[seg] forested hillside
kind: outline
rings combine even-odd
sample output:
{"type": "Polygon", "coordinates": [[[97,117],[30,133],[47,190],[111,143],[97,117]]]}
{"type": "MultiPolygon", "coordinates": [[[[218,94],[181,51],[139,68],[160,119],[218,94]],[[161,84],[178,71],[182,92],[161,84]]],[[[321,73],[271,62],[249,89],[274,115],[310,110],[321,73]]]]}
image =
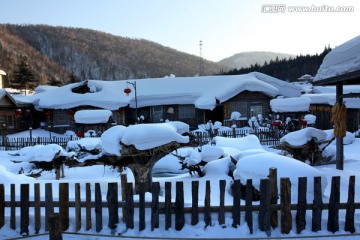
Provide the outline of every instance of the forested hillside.
{"type": "MultiPolygon", "coordinates": [[[[184,53],[178,51],[147,40],[125,38],[97,31],[87,29],[60,27],[53,27],[45,25],[3,25],[2,27],[12,34],[17,36],[46,57],[60,65],[70,73],[73,73],[82,80],[87,79],[100,79],[104,80],[127,79],[134,79],[150,77],[163,77],[172,74],[179,76],[192,76],[199,74],[200,58],[197,56],[184,53]]],[[[225,68],[216,63],[204,60],[202,61],[203,70],[203,75],[209,75],[218,73],[225,68]]]]}
{"type": "Polygon", "coordinates": [[[0,25],[0,69],[5,71],[7,75],[5,78],[6,81],[4,86],[9,87],[9,80],[12,79],[14,71],[16,70],[16,66],[20,64],[23,59],[27,64],[28,62],[29,69],[34,74],[34,78],[38,79],[40,84],[45,84],[51,79],[60,79],[65,82],[69,80],[69,72],[59,65],[32,47],[26,42],[24,40],[8,31],[3,25],[0,25]]]}
{"type": "Polygon", "coordinates": [[[257,64],[261,66],[265,64],[265,63],[269,63],[271,60],[275,60],[276,58],[281,59],[287,59],[295,56],[290,54],[280,53],[271,52],[259,51],[253,51],[251,52],[243,52],[235,54],[232,56],[224,59],[218,62],[220,64],[227,66],[232,69],[236,68],[237,69],[251,67],[249,66],[257,64]]]}
{"type": "Polygon", "coordinates": [[[315,76],[323,60],[327,53],[331,51],[331,47],[326,47],[321,54],[309,55],[304,55],[296,56],[295,58],[283,59],[279,60],[277,57],[274,61],[266,62],[262,67],[258,64],[252,65],[246,68],[234,69],[228,72],[225,72],[224,75],[244,74],[250,72],[256,71],[261,72],[280,79],[292,82],[298,80],[302,75],[309,74],[315,76]]]}

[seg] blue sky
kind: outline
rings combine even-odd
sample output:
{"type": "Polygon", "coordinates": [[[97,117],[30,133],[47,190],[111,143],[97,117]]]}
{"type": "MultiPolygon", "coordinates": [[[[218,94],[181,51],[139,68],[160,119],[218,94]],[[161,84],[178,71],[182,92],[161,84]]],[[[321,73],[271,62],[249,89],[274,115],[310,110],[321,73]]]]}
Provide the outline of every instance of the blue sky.
{"type": "Polygon", "coordinates": [[[360,31],[356,26],[360,21],[360,1],[354,0],[335,1],[331,0],[298,0],[279,0],[275,1],[265,0],[101,0],[0,0],[0,23],[27,24],[45,24],[55,26],[78,27],[98,30],[120,36],[141,39],[147,39],[178,50],[195,55],[200,55],[199,41],[203,41],[202,54],[207,60],[218,61],[239,52],[248,51],[270,51],[295,54],[313,54],[321,52],[327,44],[334,47],[359,35],[360,31]],[[288,6],[323,6],[323,5],[332,7],[343,6],[353,6],[354,12],[292,12],[288,11],[288,6]],[[264,13],[272,3],[279,4],[286,7],[283,13],[264,13]]]}

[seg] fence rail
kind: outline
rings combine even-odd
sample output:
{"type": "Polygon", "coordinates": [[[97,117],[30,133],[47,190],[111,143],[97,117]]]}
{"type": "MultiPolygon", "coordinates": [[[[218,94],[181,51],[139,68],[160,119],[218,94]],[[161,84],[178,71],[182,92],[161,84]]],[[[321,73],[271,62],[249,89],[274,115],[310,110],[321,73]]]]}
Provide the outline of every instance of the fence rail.
{"type": "Polygon", "coordinates": [[[195,132],[195,135],[200,145],[207,144],[205,143],[211,142],[214,137],[219,136],[233,138],[240,138],[250,134],[252,134],[256,135],[259,139],[261,144],[264,145],[275,145],[279,143],[281,137],[282,137],[286,134],[286,130],[280,130],[276,128],[264,129],[238,129],[234,129],[230,131],[221,131],[213,130],[210,132],[195,132]]]}
{"type": "Polygon", "coordinates": [[[281,233],[287,234],[294,228],[299,235],[306,227],[306,210],[312,211],[311,230],[315,232],[322,230],[322,214],[323,210],[328,210],[327,230],[334,233],[339,231],[339,221],[345,221],[344,230],[353,233],[355,232],[354,219],[356,209],[360,209],[360,203],[355,203],[355,176],[349,176],[348,198],[346,203],[340,203],[340,177],[332,177],[331,192],[328,204],[323,202],[321,188],[321,177],[314,177],[314,199],[312,203],[308,203],[306,198],[307,178],[303,177],[299,178],[298,191],[298,201],[295,205],[291,203],[291,183],[289,178],[280,178],[280,194],[277,190],[276,169],[270,169],[269,178],[260,180],[260,201],[255,205],[251,178],[247,180],[246,185],[242,187],[239,180],[235,180],[232,185],[233,205],[224,205],[226,180],[219,180],[219,206],[211,206],[211,192],[209,180],[205,182],[204,205],[199,207],[199,182],[194,180],[191,184],[191,191],[192,207],[185,207],[183,182],[175,182],[175,196],[171,195],[173,186],[171,182],[164,182],[164,202],[159,202],[160,190],[160,182],[152,182],[152,202],[145,202],[145,184],[139,184],[139,200],[134,202],[134,188],[133,183],[121,182],[121,201],[118,191],[118,182],[108,182],[106,201],[102,198],[100,183],[95,183],[93,193],[89,182],[81,186],[79,183],[75,183],[74,201],[69,201],[69,183],[59,183],[58,201],[54,201],[53,187],[51,183],[45,183],[45,201],[41,201],[39,182],[34,184],[34,199],[30,200],[30,184],[20,184],[20,199],[16,200],[15,191],[15,184],[10,184],[10,201],[5,199],[5,185],[0,183],[0,228],[9,225],[11,229],[16,229],[16,214],[20,212],[20,234],[29,235],[29,224],[30,216],[34,217],[34,232],[49,231],[49,216],[54,213],[54,208],[58,208],[59,212],[62,232],[68,230],[71,222],[76,225],[71,228],[79,231],[83,226],[86,230],[95,229],[98,233],[104,228],[103,213],[104,209],[108,209],[106,216],[107,220],[107,226],[111,229],[116,229],[119,224],[124,224],[127,229],[132,229],[136,227],[141,231],[146,228],[146,219],[151,219],[149,227],[153,230],[160,227],[159,220],[164,219],[162,226],[167,230],[173,227],[176,231],[181,231],[185,224],[185,216],[191,216],[191,225],[197,225],[201,216],[204,222],[205,227],[211,227],[213,221],[218,221],[219,225],[225,225],[225,213],[230,211],[232,218],[232,227],[237,227],[244,221],[249,229],[250,234],[254,233],[253,214],[258,214],[258,228],[271,237],[271,229],[280,227],[281,233]],[[339,210],[346,210],[345,220],[339,217],[339,210]],[[85,226],[82,225],[82,211],[85,207],[85,226]],[[212,213],[218,214],[216,220],[212,218],[212,213]],[[85,199],[79,194],[85,192],[85,199]],[[139,214],[135,222],[135,212],[139,214]],[[241,199],[246,200],[243,206],[241,199]],[[9,207],[11,211],[4,211],[9,207]],[[82,186],[86,190],[81,191],[82,186]],[[72,208],[72,215],[69,214],[72,208]],[[241,189],[246,189],[242,193],[241,189]],[[5,217],[5,212],[9,213],[5,217]],[[163,214],[163,218],[158,217],[163,214]],[[70,216],[75,218],[70,220],[70,216]],[[296,217],[291,216],[295,213],[296,217]],[[44,222],[45,226],[40,225],[44,222]],[[18,207],[20,211],[16,211],[18,207]]]}
{"type": "MultiPolygon", "coordinates": [[[[231,131],[212,131],[211,133],[207,132],[195,132],[195,135],[200,145],[208,144],[215,136],[219,136],[233,138],[240,138],[245,136],[249,134],[253,134],[258,137],[262,145],[275,145],[279,143],[279,140],[285,133],[276,129],[258,129],[252,130],[234,129],[231,131]]],[[[32,137],[34,138],[26,137],[10,138],[5,135],[2,136],[0,136],[0,150],[18,150],[25,147],[30,146],[38,145],[57,144],[64,148],[67,146],[68,141],[77,140],[81,138],[71,136],[69,137],[32,137]]]]}
{"type": "Polygon", "coordinates": [[[64,148],[66,148],[68,142],[71,141],[80,139],[81,138],[71,136],[69,137],[39,137],[27,138],[23,137],[11,138],[5,136],[1,136],[3,137],[0,137],[0,150],[18,150],[25,147],[39,145],[57,144],[64,148]]]}

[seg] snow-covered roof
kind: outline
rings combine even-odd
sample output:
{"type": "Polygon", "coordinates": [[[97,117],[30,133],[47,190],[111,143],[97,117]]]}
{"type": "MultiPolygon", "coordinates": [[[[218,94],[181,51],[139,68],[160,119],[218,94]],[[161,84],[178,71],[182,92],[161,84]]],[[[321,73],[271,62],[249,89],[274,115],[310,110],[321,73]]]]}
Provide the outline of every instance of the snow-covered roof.
{"type": "Polygon", "coordinates": [[[132,86],[126,82],[136,81],[137,97],[137,101],[138,107],[178,104],[194,104],[196,108],[203,109],[214,109],[216,105],[216,101],[224,102],[235,96],[243,91],[252,91],[261,92],[269,96],[274,97],[280,95],[287,97],[297,97],[301,95],[301,88],[297,86],[261,73],[255,72],[249,74],[226,76],[175,77],[171,78],[155,78],[132,80],[106,81],[96,80],[88,80],[86,83],[90,91],[86,93],[76,93],[71,90],[84,84],[84,82],[70,84],[65,86],[44,91],[25,98],[23,97],[17,97],[18,101],[27,103],[32,102],[37,109],[67,109],[75,107],[87,105],[110,110],[115,110],[130,105],[130,107],[135,108],[135,92],[132,86]],[[132,90],[128,97],[124,92],[125,87],[132,90]]]}
{"type": "MultiPolygon", "coordinates": [[[[313,92],[316,93],[336,93],[336,86],[314,86],[313,88],[313,92]]],[[[360,86],[358,85],[347,85],[343,86],[343,92],[344,94],[353,93],[360,93],[360,86]]]]}
{"type": "Polygon", "coordinates": [[[314,81],[325,79],[336,76],[355,71],[360,70],[360,36],[358,36],[346,42],[335,48],[326,55],[319,69],[317,74],[314,78],[314,81]]]}
{"type": "MultiPolygon", "coordinates": [[[[324,104],[333,106],[336,102],[336,93],[319,93],[317,94],[305,94],[300,97],[304,97],[312,99],[311,100],[311,104],[324,104]]],[[[360,109],[360,98],[344,98],[343,100],[346,106],[346,108],[356,109],[360,109]]]]}
{"type": "Polygon", "coordinates": [[[109,118],[112,116],[112,112],[109,110],[80,110],[75,113],[74,116],[75,123],[86,124],[92,124],[107,123],[109,122],[109,118]]]}
{"type": "Polygon", "coordinates": [[[296,97],[292,98],[282,98],[272,99],[270,102],[270,106],[273,112],[279,113],[288,112],[308,112],[310,107],[311,99],[306,97],[296,97]]]}
{"type": "Polygon", "coordinates": [[[6,75],[5,71],[4,71],[0,69],[0,75],[6,75]]]}

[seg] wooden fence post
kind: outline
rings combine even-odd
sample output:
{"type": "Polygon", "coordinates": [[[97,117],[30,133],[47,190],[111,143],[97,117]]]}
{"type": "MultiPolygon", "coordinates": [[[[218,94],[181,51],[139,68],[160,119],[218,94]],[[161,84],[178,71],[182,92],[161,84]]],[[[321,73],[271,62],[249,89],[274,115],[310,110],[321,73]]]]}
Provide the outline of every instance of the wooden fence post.
{"type": "Polygon", "coordinates": [[[305,177],[299,177],[298,180],[298,200],[297,204],[296,223],[296,230],[299,235],[303,229],[304,231],[306,224],[306,212],[307,200],[306,196],[307,192],[307,178],[305,177]]]}
{"type": "Polygon", "coordinates": [[[85,202],[86,208],[86,230],[90,230],[92,226],[91,208],[91,187],[90,183],[86,183],[86,204],[85,202]]]}
{"type": "Polygon", "coordinates": [[[127,179],[127,175],[126,173],[122,173],[121,176],[121,186],[122,200],[123,204],[122,211],[122,219],[123,223],[126,223],[126,211],[125,207],[126,197],[126,193],[127,179]]]}
{"type": "Polygon", "coordinates": [[[265,231],[268,237],[272,236],[271,235],[270,214],[270,186],[269,179],[261,179],[260,182],[260,207],[258,219],[259,223],[259,228],[261,231],[265,231]]]}
{"type": "Polygon", "coordinates": [[[16,199],[15,186],[16,186],[15,184],[11,184],[10,186],[11,194],[11,201],[10,206],[11,204],[10,217],[10,228],[15,230],[16,228],[16,207],[15,203],[16,199]]]}
{"type": "Polygon", "coordinates": [[[61,240],[63,239],[62,235],[60,218],[60,214],[58,213],[51,213],[49,217],[49,240],[61,240]]]}
{"type": "Polygon", "coordinates": [[[225,195],[226,181],[224,180],[220,180],[219,183],[220,199],[219,206],[218,219],[219,225],[224,225],[225,223],[225,206],[224,208],[225,202],[225,195]]]}
{"type": "Polygon", "coordinates": [[[328,219],[327,230],[334,233],[334,232],[339,231],[339,216],[340,196],[340,178],[341,177],[337,176],[332,177],[332,179],[331,190],[329,202],[328,219]]]}
{"type": "Polygon", "coordinates": [[[126,207],[126,229],[133,229],[134,227],[134,209],[133,190],[133,185],[131,182],[126,184],[126,201],[125,203],[126,207]]]}
{"type": "Polygon", "coordinates": [[[146,224],[145,219],[146,218],[145,213],[145,200],[146,184],[142,182],[140,183],[139,184],[139,231],[141,231],[145,229],[146,228],[146,224]]]}
{"type": "Polygon", "coordinates": [[[109,219],[108,226],[110,229],[114,229],[117,227],[117,223],[119,223],[118,210],[118,186],[117,182],[112,182],[114,183],[108,183],[107,199],[108,205],[108,209],[109,219]]]}
{"type": "Polygon", "coordinates": [[[252,179],[247,179],[246,186],[246,190],[245,209],[245,220],[248,226],[251,235],[252,233],[253,235],[253,223],[252,212],[252,208],[253,192],[252,179]]]}
{"type": "Polygon", "coordinates": [[[233,204],[232,213],[233,221],[232,225],[235,229],[239,224],[240,226],[240,193],[241,195],[240,188],[240,181],[241,180],[238,179],[234,180],[232,188],[233,192],[233,204]]]}
{"type": "Polygon", "coordinates": [[[103,224],[102,217],[102,197],[101,192],[100,183],[95,183],[95,208],[96,226],[96,232],[100,232],[102,229],[103,224]]]}
{"type": "Polygon", "coordinates": [[[168,230],[171,226],[171,182],[165,182],[165,229],[168,230]]]}
{"type": "Polygon", "coordinates": [[[191,218],[191,225],[195,225],[198,224],[199,220],[199,214],[198,201],[199,185],[199,181],[192,181],[192,201],[191,218]]]}
{"type": "Polygon", "coordinates": [[[29,184],[21,184],[20,195],[20,234],[23,235],[29,235],[29,228],[28,230],[29,222],[29,184]]]}
{"type": "MultiPolygon", "coordinates": [[[[278,194],[277,175],[277,169],[275,168],[270,168],[269,171],[270,190],[270,204],[277,204],[278,200],[278,194]]],[[[278,215],[277,210],[272,210],[274,211],[271,211],[270,223],[272,228],[277,228],[278,226],[278,215]]]]}
{"type": "Polygon", "coordinates": [[[321,177],[314,177],[314,198],[313,202],[312,221],[312,231],[316,231],[314,232],[321,230],[322,215],[323,203],[322,198],[321,181],[321,177]]]}
{"type": "Polygon", "coordinates": [[[5,222],[5,191],[4,184],[0,184],[0,229],[4,226],[5,222]]]}
{"type": "Polygon", "coordinates": [[[59,207],[60,219],[61,223],[62,231],[66,231],[69,227],[69,183],[60,183],[59,186],[59,207]]]}
{"type": "Polygon", "coordinates": [[[281,196],[280,194],[281,206],[281,233],[286,234],[290,233],[290,232],[292,228],[292,224],[291,205],[291,184],[289,178],[281,178],[280,181],[280,188],[281,196]]]}
{"type": "Polygon", "coordinates": [[[80,185],[79,183],[75,183],[75,230],[76,232],[80,230],[81,228],[81,196],[80,185]]]}
{"type": "Polygon", "coordinates": [[[184,195],[183,182],[176,182],[176,192],[175,211],[175,230],[179,231],[183,228],[185,223],[184,206],[184,195]]]}
{"type": "Polygon", "coordinates": [[[211,202],[210,204],[211,198],[211,191],[210,182],[208,179],[206,182],[205,196],[204,203],[204,217],[205,227],[210,226],[211,226],[211,212],[210,208],[211,202]]]}
{"type": "Polygon", "coordinates": [[[53,197],[52,188],[52,184],[50,183],[46,183],[45,186],[45,231],[49,231],[49,218],[50,214],[54,213],[53,197]]]}
{"type": "Polygon", "coordinates": [[[153,182],[151,188],[152,197],[151,208],[151,228],[152,232],[155,228],[159,228],[159,200],[160,186],[159,182],[153,182]]]}
{"type": "Polygon", "coordinates": [[[345,226],[344,230],[353,233],[355,232],[354,220],[355,208],[354,200],[355,196],[355,176],[350,176],[349,179],[348,194],[348,198],[346,206],[345,226]]]}
{"type": "Polygon", "coordinates": [[[38,234],[41,228],[41,215],[40,198],[40,185],[39,183],[35,183],[34,186],[34,207],[35,223],[34,229],[36,234],[38,234]]]}

